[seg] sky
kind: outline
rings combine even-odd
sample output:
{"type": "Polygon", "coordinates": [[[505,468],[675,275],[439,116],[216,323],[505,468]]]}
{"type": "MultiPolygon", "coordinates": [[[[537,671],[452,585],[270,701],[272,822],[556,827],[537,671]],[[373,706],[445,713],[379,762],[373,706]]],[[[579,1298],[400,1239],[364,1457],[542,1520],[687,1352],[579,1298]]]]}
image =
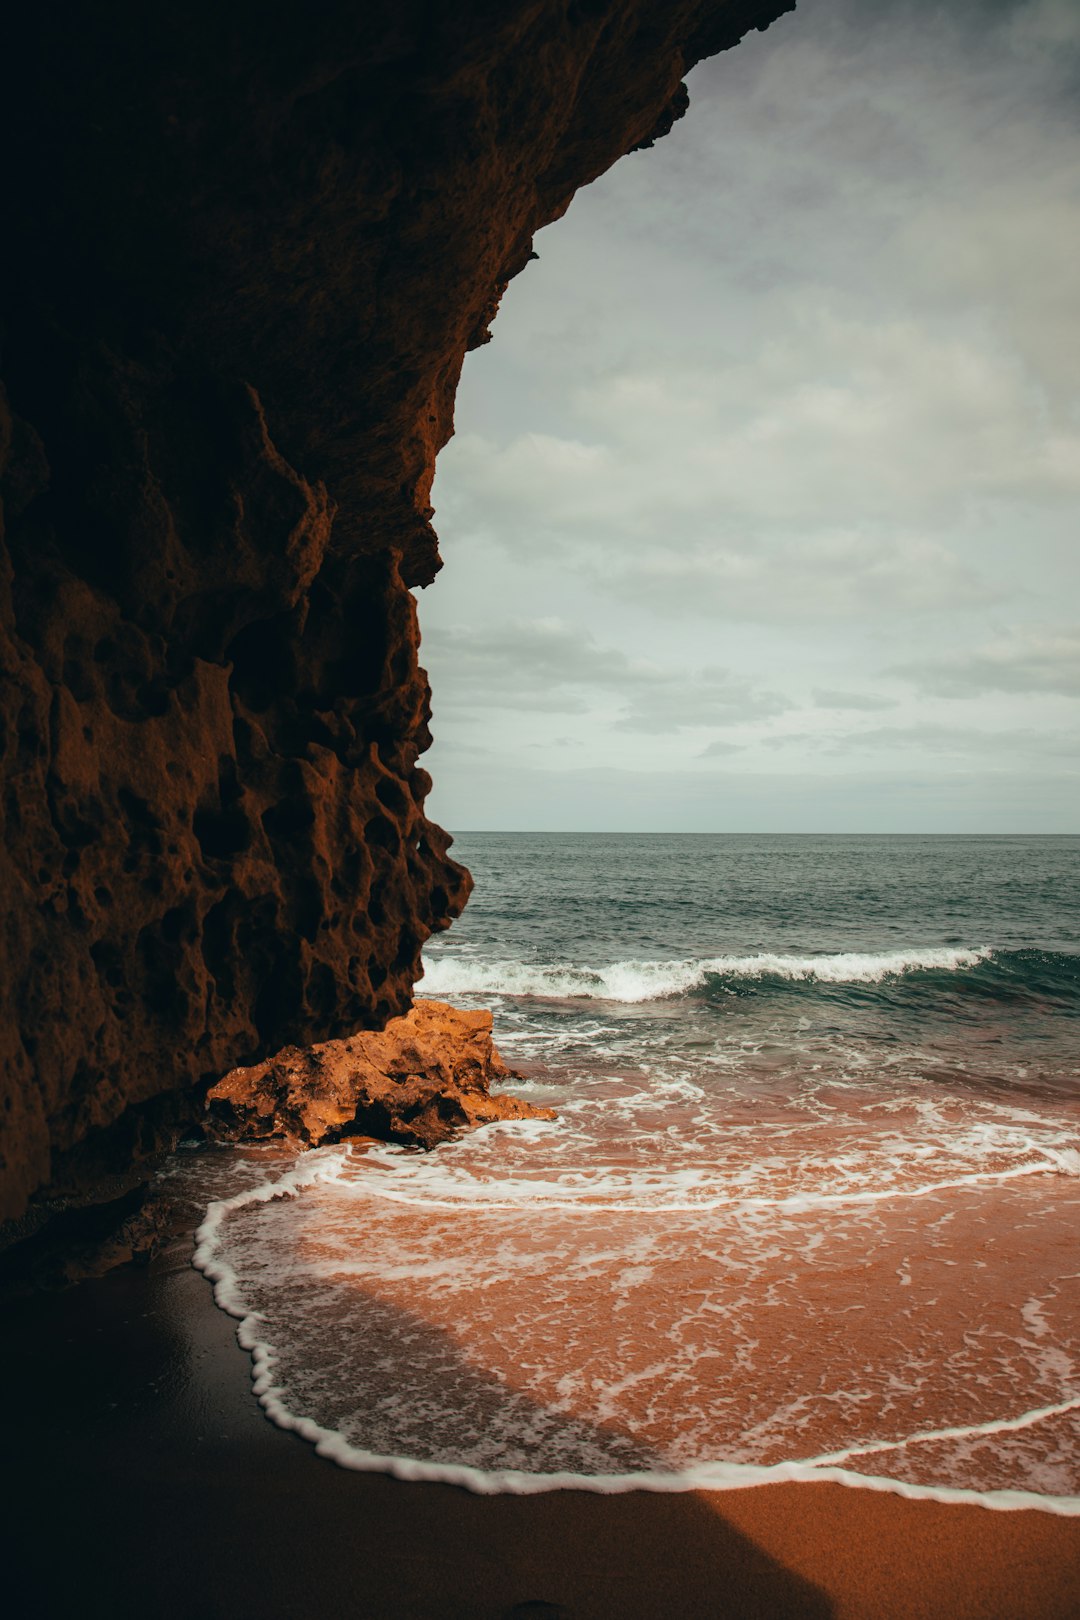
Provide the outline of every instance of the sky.
{"type": "Polygon", "coordinates": [[[1070,0],[929,4],[920,0],[800,0],[797,11],[690,74],[691,111],[655,149],[625,157],[536,239],[537,261],[509,286],[489,345],[467,357],[452,440],[439,459],[434,498],[445,569],[419,598],[424,662],[434,686],[431,817],[450,829],[735,832],[1080,832],[1080,4],[1070,0]]]}

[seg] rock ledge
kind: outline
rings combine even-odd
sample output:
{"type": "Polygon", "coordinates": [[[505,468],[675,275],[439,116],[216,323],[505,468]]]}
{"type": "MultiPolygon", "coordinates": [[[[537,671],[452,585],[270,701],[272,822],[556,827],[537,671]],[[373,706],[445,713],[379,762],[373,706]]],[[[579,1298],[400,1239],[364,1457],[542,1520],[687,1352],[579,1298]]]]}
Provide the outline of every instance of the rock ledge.
{"type": "Polygon", "coordinates": [[[288,1046],[267,1062],[230,1071],[206,1096],[208,1134],[226,1140],[278,1138],[311,1147],[349,1135],[366,1135],[430,1149],[468,1129],[499,1120],[555,1117],[553,1110],[537,1108],[516,1097],[490,1093],[491,1084],[514,1076],[493,1044],[491,1012],[460,1010],[438,1001],[418,1001],[406,1015],[393,1019],[381,1033],[364,1033],[306,1048],[288,1046]]]}

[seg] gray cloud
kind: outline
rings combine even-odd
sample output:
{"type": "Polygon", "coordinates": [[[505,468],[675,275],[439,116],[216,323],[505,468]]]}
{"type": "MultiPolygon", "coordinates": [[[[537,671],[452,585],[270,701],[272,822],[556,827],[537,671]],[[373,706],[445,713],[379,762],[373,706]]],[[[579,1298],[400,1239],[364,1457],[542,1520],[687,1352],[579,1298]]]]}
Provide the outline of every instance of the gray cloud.
{"type": "Polygon", "coordinates": [[[1080,759],[1076,735],[1061,731],[964,726],[926,721],[912,725],[897,725],[824,732],[790,731],[768,733],[757,739],[759,747],[775,752],[853,760],[867,751],[900,756],[918,754],[956,760],[983,759],[992,770],[1015,773],[1019,762],[1034,759],[1060,761],[1062,769],[1080,772],[1080,759]]]}
{"type": "MultiPolygon", "coordinates": [[[[538,766],[572,739],[610,761],[653,761],[660,827],[678,815],[676,745],[695,769],[742,781],[753,764],[814,754],[898,807],[897,773],[867,776],[865,758],[895,756],[898,772],[939,773],[959,796],[966,758],[997,779],[1011,769],[1037,820],[1034,757],[1056,751],[1063,717],[1033,708],[1080,692],[1075,632],[1045,628],[1080,591],[1075,519],[1080,463],[1075,354],[1080,346],[1080,9],[1073,0],[880,0],[801,0],[797,13],[692,73],[690,114],[655,151],[629,158],[589,189],[538,243],[541,261],[510,287],[492,345],[469,358],[458,410],[459,436],[441,458],[435,496],[447,570],[420,605],[440,739],[433,768],[438,782],[458,739],[480,729],[513,759],[527,729],[538,766]],[[857,731],[854,720],[889,709],[897,724],[857,731]],[[900,698],[877,694],[883,676],[905,681],[900,698]],[[776,721],[798,709],[807,726],[780,733],[776,721]],[[955,727],[948,705],[963,697],[970,726],[955,727]],[[1033,627],[1003,636],[994,626],[1008,617],[1033,627]]],[[[798,795],[786,806],[789,827],[801,824],[798,795]]],[[[714,811],[693,799],[704,826],[714,811]]]]}
{"type": "Polygon", "coordinates": [[[837,710],[880,711],[895,707],[896,700],[876,695],[869,692],[860,692],[815,688],[812,693],[813,702],[820,708],[837,710]]]}
{"type": "MultiPolygon", "coordinates": [[[[799,384],[754,406],[748,389],[728,380],[739,425],[722,426],[709,388],[688,378],[623,377],[608,384],[609,398],[590,407],[606,415],[593,442],[530,432],[501,445],[479,435],[464,436],[454,447],[454,522],[509,547],[561,558],[565,567],[620,593],[681,614],[692,610],[767,622],[935,611],[1001,600],[1003,589],[950,541],[924,527],[987,486],[990,466],[1003,481],[1009,453],[973,431],[966,451],[933,417],[925,388],[913,387],[910,411],[920,417],[920,444],[904,443],[891,420],[880,421],[868,443],[875,404],[855,391],[799,384]]],[[[1062,489],[1080,496],[1080,434],[1072,451],[1060,457],[1062,489]]],[[[882,360],[878,386],[894,397],[899,386],[894,368],[882,360]]],[[[973,376],[970,386],[993,412],[992,390],[973,376]]],[[[1016,466],[1017,486],[1036,480],[1031,468],[1016,466]]],[[[809,371],[824,363],[801,356],[809,371]]]]}
{"type": "Polygon", "coordinates": [[[913,679],[925,691],[944,697],[970,697],[994,692],[1056,694],[1069,697],[1080,696],[1080,629],[1043,627],[1013,633],[968,653],[894,666],[893,672],[913,679]]]}
{"type": "Polygon", "coordinates": [[[759,689],[725,669],[707,668],[687,675],[677,671],[658,671],[649,683],[639,685],[630,695],[626,713],[614,722],[614,730],[662,734],[672,730],[741,724],[751,720],[764,720],[780,714],[792,707],[791,701],[777,693],[759,689]]]}
{"type": "Polygon", "coordinates": [[[884,749],[890,751],[917,751],[956,757],[976,755],[993,757],[1002,769],[1009,770],[1016,760],[1037,757],[1061,758],[1072,761],[1080,769],[1075,736],[1031,730],[994,730],[976,727],[927,724],[912,726],[887,726],[846,733],[833,739],[832,747],[843,752],[871,749],[884,749]]]}
{"type": "Polygon", "coordinates": [[[758,688],[720,667],[678,671],[631,657],[618,649],[598,645],[588,632],[559,620],[514,621],[478,631],[464,628],[436,629],[425,636],[425,655],[433,651],[445,670],[438,697],[439,710],[507,708],[513,710],[536,708],[555,714],[586,713],[602,698],[619,709],[610,723],[615,731],[661,734],[688,728],[725,725],[774,716],[792,706],[782,695],[758,688]]]}

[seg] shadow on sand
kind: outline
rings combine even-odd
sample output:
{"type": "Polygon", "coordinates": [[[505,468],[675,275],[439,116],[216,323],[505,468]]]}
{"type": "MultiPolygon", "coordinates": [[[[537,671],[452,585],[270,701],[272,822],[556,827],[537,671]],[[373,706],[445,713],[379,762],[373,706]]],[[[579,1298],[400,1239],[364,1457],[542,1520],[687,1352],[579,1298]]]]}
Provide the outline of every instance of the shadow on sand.
{"type": "Polygon", "coordinates": [[[446,1485],[413,1483],[339,1469],[267,1421],[250,1393],[248,1357],[235,1345],[234,1324],[213,1306],[209,1287],[179,1250],[151,1275],[127,1270],[60,1294],[24,1301],[7,1309],[0,1364],[7,1411],[5,1442],[8,1508],[0,1527],[5,1593],[22,1592],[10,1613],[20,1615],[289,1620],[414,1616],[432,1620],[678,1620],[682,1617],[826,1617],[834,1610],[822,1591],[783,1566],[693,1494],[604,1496],[580,1492],[484,1497],[446,1485]]]}

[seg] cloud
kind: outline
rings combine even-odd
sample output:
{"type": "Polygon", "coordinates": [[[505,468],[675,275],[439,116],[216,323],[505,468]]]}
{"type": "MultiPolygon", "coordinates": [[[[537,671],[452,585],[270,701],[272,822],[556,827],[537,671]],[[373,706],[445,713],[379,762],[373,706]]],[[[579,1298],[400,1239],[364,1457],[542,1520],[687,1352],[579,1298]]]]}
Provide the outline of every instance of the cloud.
{"type": "Polygon", "coordinates": [[[1042,693],[1073,697],[1080,696],[1080,630],[1060,627],[1029,627],[965,654],[957,654],[894,666],[891,672],[914,680],[921,690],[936,696],[968,698],[990,693],[1042,693]]]}
{"type": "Polygon", "coordinates": [[[915,754],[947,760],[983,759],[985,769],[1015,774],[1019,762],[1027,760],[1054,760],[1064,771],[1080,771],[1076,737],[1066,732],[1041,729],[1006,729],[980,725],[962,726],[926,721],[912,724],[826,732],[789,731],[765,733],[756,739],[757,746],[779,754],[790,753],[806,758],[825,757],[853,762],[866,751],[898,757],[915,754]]]}
{"type": "Polygon", "coordinates": [[[502,544],[523,559],[558,554],[568,570],[657,611],[782,624],[924,615],[991,604],[1004,593],[983,562],[988,510],[1031,535],[1044,514],[1061,523],[1080,492],[1080,430],[1073,408],[1080,311],[1074,267],[1080,256],[1080,145],[1070,124],[1070,65],[1080,60],[1080,19],[1046,1],[1025,7],[816,4],[693,74],[691,117],[655,152],[620,165],[541,241],[548,297],[530,300],[539,280],[521,282],[521,326],[509,332],[508,378],[533,380],[533,422],[521,423],[520,387],[510,386],[481,429],[464,432],[440,462],[440,521],[502,544]]]}
{"type": "Polygon", "coordinates": [[[707,668],[687,675],[675,670],[653,671],[649,679],[631,690],[626,713],[613,723],[617,731],[663,733],[676,729],[732,725],[779,715],[792,707],[791,701],[778,693],[758,688],[725,669],[707,668]]]}
{"type": "Polygon", "coordinates": [[[710,618],[778,624],[862,623],[868,618],[901,618],[999,600],[1001,592],[939,542],[914,536],[870,535],[853,531],[831,531],[781,541],[687,542],[680,549],[650,548],[635,556],[625,554],[615,566],[606,552],[589,570],[627,601],[649,602],[655,610],[681,614],[706,612],[710,618]]]}
{"type": "Polygon", "coordinates": [[[557,733],[572,733],[584,759],[655,768],[655,826],[682,816],[675,767],[730,783],[759,761],[782,771],[794,761],[863,783],[866,825],[899,807],[903,779],[994,780],[1009,772],[1039,818],[1037,757],[1060,759],[1059,699],[1080,691],[1074,631],[1028,628],[988,640],[988,623],[1055,619],[1076,588],[1074,517],[1080,489],[1080,433],[1074,359],[1080,340],[1080,8],[1071,0],[800,0],[799,11],[691,74],[691,113],[655,151],[631,157],[586,191],[539,242],[540,261],[510,287],[490,345],[469,358],[458,405],[459,436],[440,459],[435,498],[447,569],[421,607],[441,729],[498,738],[504,754],[541,764],[557,733]],[[940,700],[964,698],[970,726],[958,727],[940,700]],[[1044,717],[1025,695],[1055,696],[1044,717]],[[906,682],[894,704],[885,677],[906,682]]]}
{"type": "MultiPolygon", "coordinates": [[[[549,436],[526,435],[500,450],[493,442],[467,437],[456,448],[453,522],[465,530],[502,544],[524,560],[557,556],[566,570],[631,601],[644,601],[657,611],[784,623],[928,612],[995,602],[1003,591],[941,539],[906,529],[884,509],[900,507],[899,493],[872,520],[842,528],[824,519],[837,508],[826,492],[841,478],[839,463],[853,453],[840,439],[826,452],[791,457],[780,447],[755,469],[752,452],[731,444],[723,452],[731,470],[708,464],[721,458],[719,443],[702,430],[694,463],[688,440],[677,453],[659,436],[654,446],[596,447],[591,459],[576,458],[573,476],[561,474],[564,448],[549,436]],[[801,467],[817,488],[812,492],[801,467]]],[[[845,505],[849,512],[857,493],[851,475],[845,505]]]]}
{"type": "Polygon", "coordinates": [[[1030,730],[994,730],[981,727],[962,727],[925,723],[906,727],[886,726],[847,733],[833,739],[832,747],[843,752],[865,749],[886,749],[890,751],[915,751],[958,757],[977,755],[992,756],[1000,769],[1009,770],[1016,760],[1034,756],[1068,759],[1080,769],[1076,738],[1064,734],[1030,730]]]}
{"type": "Polygon", "coordinates": [[[662,734],[687,728],[721,726],[774,716],[791,707],[790,700],[717,667],[682,670],[663,667],[598,644],[588,632],[558,619],[508,622],[479,631],[462,627],[434,629],[424,637],[442,667],[438,699],[439,710],[500,708],[542,710],[553,714],[586,713],[602,704],[617,710],[609,724],[615,731],[662,734]]]}
{"type": "Polygon", "coordinates": [[[619,650],[599,647],[591,636],[555,619],[528,621],[505,621],[476,629],[464,626],[436,627],[424,632],[424,649],[434,654],[442,669],[437,701],[440,709],[482,707],[535,708],[558,713],[584,713],[588,707],[583,694],[587,689],[618,687],[630,670],[630,660],[619,650]]]}
{"type": "Polygon", "coordinates": [[[813,701],[819,708],[839,710],[878,711],[895,707],[895,700],[867,692],[842,691],[830,689],[814,688],[812,693],[813,701]]]}

